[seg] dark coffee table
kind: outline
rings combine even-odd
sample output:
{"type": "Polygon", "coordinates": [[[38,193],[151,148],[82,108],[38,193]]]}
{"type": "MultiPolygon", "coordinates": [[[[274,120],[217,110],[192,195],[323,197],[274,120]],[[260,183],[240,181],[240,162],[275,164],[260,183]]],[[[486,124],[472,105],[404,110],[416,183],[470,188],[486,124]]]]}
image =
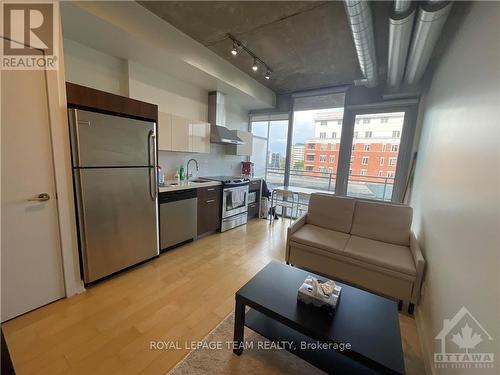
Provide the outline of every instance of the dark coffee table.
{"type": "Polygon", "coordinates": [[[297,302],[297,290],[308,275],[324,278],[313,273],[274,261],[272,261],[258,273],[236,293],[234,336],[235,346],[233,352],[239,356],[243,351],[244,325],[274,342],[289,342],[294,344],[283,346],[289,351],[328,373],[351,374],[390,373],[403,375],[405,371],[399,323],[397,302],[373,294],[341,283],[342,290],[337,308],[333,315],[328,315],[325,311],[297,302]],[[350,343],[350,348],[342,351],[333,349],[337,345],[350,343]],[[251,308],[245,313],[246,305],[251,308]],[[324,345],[318,349],[318,344],[324,345]]]}

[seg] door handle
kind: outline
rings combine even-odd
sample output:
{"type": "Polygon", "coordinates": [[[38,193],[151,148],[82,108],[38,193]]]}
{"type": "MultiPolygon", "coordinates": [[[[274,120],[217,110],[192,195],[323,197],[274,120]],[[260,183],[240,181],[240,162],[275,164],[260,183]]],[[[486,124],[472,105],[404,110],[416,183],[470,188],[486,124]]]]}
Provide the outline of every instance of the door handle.
{"type": "Polygon", "coordinates": [[[212,203],[216,201],[213,199],[209,200],[207,200],[206,203],[212,203]]]}
{"type": "Polygon", "coordinates": [[[151,156],[151,143],[154,133],[153,129],[148,132],[147,139],[147,144],[148,162],[148,166],[152,166],[152,161],[153,163],[151,156]]]}
{"type": "Polygon", "coordinates": [[[32,201],[41,202],[48,201],[50,199],[50,195],[47,193],[41,193],[36,196],[37,197],[29,198],[28,201],[32,201]]]}

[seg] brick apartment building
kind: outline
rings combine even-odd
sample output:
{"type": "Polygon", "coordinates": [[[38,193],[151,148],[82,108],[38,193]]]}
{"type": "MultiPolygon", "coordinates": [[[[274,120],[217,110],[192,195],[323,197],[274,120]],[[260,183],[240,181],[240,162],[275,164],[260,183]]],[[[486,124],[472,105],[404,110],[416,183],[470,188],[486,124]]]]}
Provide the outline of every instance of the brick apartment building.
{"type": "MultiPolygon", "coordinates": [[[[391,183],[395,174],[400,141],[404,117],[404,113],[388,113],[381,114],[358,115],[356,119],[351,156],[350,172],[352,180],[374,182],[383,182],[383,178],[389,178],[391,183]]],[[[318,114],[315,118],[315,137],[306,141],[304,157],[304,169],[318,176],[329,173],[336,174],[338,163],[342,126],[343,112],[329,112],[318,114]]]]}

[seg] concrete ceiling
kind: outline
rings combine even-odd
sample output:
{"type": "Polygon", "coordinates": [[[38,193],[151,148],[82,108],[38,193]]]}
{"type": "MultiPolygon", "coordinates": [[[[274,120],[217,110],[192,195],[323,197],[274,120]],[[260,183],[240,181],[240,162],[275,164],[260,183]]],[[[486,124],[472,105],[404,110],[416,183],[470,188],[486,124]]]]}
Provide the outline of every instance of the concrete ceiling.
{"type": "MultiPolygon", "coordinates": [[[[339,1],[320,2],[316,1],[220,1],[141,1],[140,4],[175,27],[188,35],[277,93],[283,93],[352,83],[356,79],[362,78],[343,4],[339,1]],[[229,32],[271,67],[274,71],[270,80],[265,79],[262,67],[257,74],[250,69],[254,59],[242,52],[235,57],[230,54],[233,42],[226,36],[229,32]]],[[[387,17],[389,12],[390,2],[373,2],[372,6],[374,14],[375,33],[379,66],[383,73],[386,65],[388,32],[387,17]]]]}

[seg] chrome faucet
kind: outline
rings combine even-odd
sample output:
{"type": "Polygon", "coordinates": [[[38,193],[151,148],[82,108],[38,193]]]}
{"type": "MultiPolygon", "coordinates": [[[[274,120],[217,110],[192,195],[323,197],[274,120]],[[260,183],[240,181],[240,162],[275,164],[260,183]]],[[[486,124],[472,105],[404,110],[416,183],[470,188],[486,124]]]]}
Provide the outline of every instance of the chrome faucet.
{"type": "Polygon", "coordinates": [[[186,168],[186,181],[188,181],[192,174],[189,173],[189,165],[191,161],[194,161],[196,166],[196,171],[199,171],[199,165],[196,159],[193,158],[188,160],[186,168]]]}

